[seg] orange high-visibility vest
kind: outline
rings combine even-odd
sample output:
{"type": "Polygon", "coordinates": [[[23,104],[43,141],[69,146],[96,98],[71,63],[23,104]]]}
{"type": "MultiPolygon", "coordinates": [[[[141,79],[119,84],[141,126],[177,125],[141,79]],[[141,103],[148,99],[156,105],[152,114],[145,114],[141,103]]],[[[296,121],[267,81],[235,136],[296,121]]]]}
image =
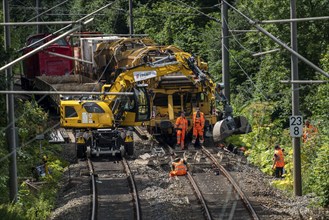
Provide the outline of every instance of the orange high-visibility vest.
{"type": "Polygon", "coordinates": [[[285,163],[284,162],[284,155],[281,149],[277,150],[275,150],[275,155],[277,155],[276,161],[275,162],[275,166],[278,167],[284,167],[285,163]]]}
{"type": "Polygon", "coordinates": [[[197,124],[201,126],[202,129],[204,126],[205,121],[204,114],[203,112],[200,112],[200,117],[197,117],[197,112],[194,112],[193,115],[193,126],[196,126],[197,124]]]}
{"type": "Polygon", "coordinates": [[[183,160],[182,159],[178,162],[173,162],[174,167],[175,167],[174,171],[176,172],[176,175],[185,175],[187,173],[187,169],[186,165],[185,165],[183,160]]]}

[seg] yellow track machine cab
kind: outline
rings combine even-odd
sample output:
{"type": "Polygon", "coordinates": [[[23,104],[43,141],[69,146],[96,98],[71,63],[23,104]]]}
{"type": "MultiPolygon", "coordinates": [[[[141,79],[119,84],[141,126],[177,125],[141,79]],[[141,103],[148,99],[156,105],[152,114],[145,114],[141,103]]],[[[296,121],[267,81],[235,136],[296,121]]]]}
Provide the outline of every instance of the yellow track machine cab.
{"type": "MultiPolygon", "coordinates": [[[[97,100],[62,100],[60,105],[61,116],[60,123],[62,127],[71,128],[76,128],[76,149],[77,157],[80,158],[93,156],[122,154],[122,156],[134,154],[133,126],[138,125],[150,119],[150,106],[146,87],[138,85],[130,90],[131,91],[119,96],[112,102],[97,100]]],[[[103,89],[107,89],[106,85],[103,89]]]]}

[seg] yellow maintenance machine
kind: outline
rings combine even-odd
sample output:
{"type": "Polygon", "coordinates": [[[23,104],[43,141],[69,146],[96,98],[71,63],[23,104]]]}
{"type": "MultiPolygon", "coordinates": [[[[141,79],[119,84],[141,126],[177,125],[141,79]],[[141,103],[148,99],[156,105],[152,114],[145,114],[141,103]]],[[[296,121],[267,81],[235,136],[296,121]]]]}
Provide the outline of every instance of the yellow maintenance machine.
{"type": "MultiPolygon", "coordinates": [[[[148,84],[147,88],[150,96],[151,113],[151,117],[148,130],[154,135],[160,135],[165,138],[169,142],[175,142],[175,136],[173,128],[174,120],[180,115],[178,111],[185,111],[190,122],[194,111],[197,106],[204,112],[208,125],[214,125],[216,121],[215,102],[215,85],[207,71],[207,64],[199,59],[194,59],[191,55],[186,54],[192,62],[183,64],[188,67],[176,72],[172,71],[144,81],[148,84]],[[205,78],[201,84],[199,78],[188,77],[181,71],[191,71],[190,65],[196,71],[195,65],[204,78],[205,78]]],[[[179,48],[173,45],[167,46],[158,46],[152,40],[145,38],[122,38],[109,43],[105,42],[98,44],[95,54],[94,59],[97,65],[98,74],[105,75],[106,81],[110,84],[124,69],[140,66],[148,63],[159,64],[165,62],[168,56],[174,56],[175,53],[184,52],[179,48]]],[[[206,126],[209,131],[210,126],[206,126]]]]}
{"type": "MultiPolygon", "coordinates": [[[[119,73],[111,79],[110,84],[106,84],[101,88],[104,93],[98,99],[88,100],[61,100],[60,105],[61,118],[60,122],[62,127],[77,129],[77,157],[106,154],[114,154],[118,153],[132,155],[134,151],[133,127],[144,125],[150,128],[151,133],[158,134],[165,134],[166,137],[175,138],[173,134],[173,123],[180,111],[184,110],[187,114],[190,128],[193,111],[197,106],[205,113],[206,121],[206,129],[210,132],[212,129],[216,142],[228,135],[246,133],[252,131],[246,119],[241,116],[234,120],[230,111],[227,111],[221,121],[217,123],[216,106],[216,85],[206,71],[206,65],[189,54],[175,47],[146,46],[138,48],[139,52],[133,50],[125,52],[133,59],[124,62],[125,66],[121,65],[119,73]],[[129,55],[136,52],[133,57],[129,55]]],[[[226,109],[230,109],[226,103],[226,109]]]]}

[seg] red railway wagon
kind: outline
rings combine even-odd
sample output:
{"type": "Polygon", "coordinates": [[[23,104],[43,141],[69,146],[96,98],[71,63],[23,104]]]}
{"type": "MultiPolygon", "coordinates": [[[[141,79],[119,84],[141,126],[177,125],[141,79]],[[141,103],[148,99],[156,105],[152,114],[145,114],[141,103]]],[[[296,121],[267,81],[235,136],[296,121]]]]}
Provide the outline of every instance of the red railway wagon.
{"type": "MultiPolygon", "coordinates": [[[[73,57],[73,49],[69,43],[66,39],[62,38],[49,46],[43,50],[27,58],[23,62],[23,74],[21,77],[21,84],[23,89],[33,89],[34,85],[35,78],[38,76],[54,76],[69,75],[73,73],[73,60],[53,55],[47,52],[51,52],[68,56],[73,57]]],[[[22,54],[25,54],[45,43],[55,38],[57,36],[51,36],[31,46],[24,49],[22,54]]],[[[26,46],[30,45],[42,39],[49,34],[39,34],[33,35],[27,38],[26,42],[26,46]]]]}

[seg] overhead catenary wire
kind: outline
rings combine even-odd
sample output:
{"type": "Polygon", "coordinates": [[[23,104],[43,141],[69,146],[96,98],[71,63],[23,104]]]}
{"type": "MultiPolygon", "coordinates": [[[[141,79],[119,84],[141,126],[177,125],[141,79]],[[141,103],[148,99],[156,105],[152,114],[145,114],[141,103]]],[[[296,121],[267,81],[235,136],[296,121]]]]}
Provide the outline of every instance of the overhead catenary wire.
{"type": "MultiPolygon", "coordinates": [[[[286,80],[282,80],[279,82],[286,83],[300,83],[305,84],[310,83],[319,84],[324,83],[328,83],[329,81],[321,80],[316,81],[314,80],[302,80],[294,81],[286,80]]],[[[252,55],[255,56],[264,55],[269,53],[279,51],[280,49],[281,48],[278,48],[263,52],[255,53],[252,55]]],[[[321,19],[325,19],[329,18],[329,17],[320,17],[316,18],[309,19],[307,18],[299,20],[301,21],[306,21],[315,19],[317,20],[321,19]]],[[[248,49],[244,47],[244,46],[239,43],[240,46],[245,49],[248,50],[248,49]]],[[[286,19],[283,21],[293,20],[295,19],[286,19]]],[[[297,89],[298,90],[302,89],[305,87],[297,89]]],[[[260,32],[257,30],[253,30],[258,32],[260,32]]],[[[234,38],[237,42],[238,42],[236,38],[234,38]]],[[[283,94],[281,93],[276,93],[279,94],[283,94]]],[[[233,58],[235,59],[234,56],[233,58]]],[[[226,22],[225,20],[224,22],[226,22]]],[[[265,21],[264,23],[266,23],[265,21]]],[[[269,21],[268,23],[270,23],[269,21]]],[[[237,61],[236,59],[235,61],[237,61]]],[[[228,24],[227,25],[228,27],[228,24]]]]}
{"type": "MultiPolygon", "coordinates": [[[[74,25],[70,24],[54,32],[39,40],[31,44],[26,47],[20,49],[19,51],[20,51],[27,48],[31,47],[41,42],[51,36],[53,36],[63,31],[68,28],[72,27],[74,25]]],[[[98,13],[100,11],[114,4],[117,1],[115,1],[106,5],[91,13],[77,20],[76,22],[79,23],[88,18],[93,16],[93,15],[98,13]]]]}
{"type": "Polygon", "coordinates": [[[292,54],[294,55],[307,64],[317,71],[319,72],[328,78],[329,78],[329,74],[327,73],[317,66],[301,55],[297,52],[295,51],[286,44],[278,39],[269,32],[265,30],[265,29],[261,27],[254,21],[245,15],[240,11],[230,4],[225,0],[222,0],[235,11],[243,17],[251,24],[257,29],[264,34],[270,38],[275,42],[286,49],[287,50],[292,54]]]}
{"type": "MultiPolygon", "coordinates": [[[[112,5],[114,2],[111,3],[106,5],[93,12],[86,16],[78,20],[77,21],[77,22],[81,22],[78,26],[73,28],[69,31],[66,32],[44,44],[13,61],[0,68],[0,72],[12,66],[16,63],[32,55],[42,49],[50,45],[60,39],[74,32],[80,28],[83,26],[81,25],[85,25],[89,23],[93,20],[93,18],[89,18],[94,14],[97,13],[102,10],[112,5]],[[88,19],[87,21],[83,21],[86,19],[88,19]]],[[[40,40],[33,43],[28,46],[29,47],[36,44],[36,43],[40,43],[43,40],[50,36],[53,36],[54,34],[60,32],[58,31],[57,31],[53,33],[44,38],[40,39],[40,40]]],[[[71,27],[71,24],[70,24],[59,30],[63,30],[69,27],[71,27]]]]}
{"type": "MultiPolygon", "coordinates": [[[[247,77],[251,83],[260,93],[261,94],[262,94],[266,101],[267,100],[268,100],[264,94],[264,92],[256,86],[256,85],[253,81],[251,77],[249,75],[240,64],[230,52],[228,51],[230,55],[237,64],[242,71],[247,77]]],[[[227,49],[226,46],[225,48],[227,49]]]]}
{"type": "MultiPolygon", "coordinates": [[[[0,159],[0,162],[4,160],[10,156],[18,150],[13,151],[15,152],[11,152],[4,157],[0,159]]],[[[49,91],[44,91],[38,94],[44,94],[44,95],[41,99],[45,98],[48,92],[48,94],[53,93],[49,91]]],[[[128,92],[123,92],[125,93],[121,93],[121,95],[131,95],[134,93],[128,92]]],[[[27,142],[26,144],[22,146],[22,147],[26,146],[31,143],[36,139],[34,138],[33,137],[32,141],[27,142]]],[[[94,93],[96,95],[100,95],[101,93],[99,92],[90,92],[90,94],[94,93]]],[[[51,128],[51,129],[55,129],[54,128],[59,126],[59,123],[58,123],[51,128]]],[[[41,134],[43,134],[47,133],[50,129],[47,129],[46,131],[41,134]]],[[[72,94],[71,90],[70,92],[69,90],[68,94],[72,94]]],[[[81,92],[78,92],[78,95],[81,95],[81,92]]],[[[3,93],[6,93],[8,91],[3,91],[3,93]]],[[[58,94],[58,92],[53,92],[56,94],[58,94]]],[[[118,95],[120,95],[120,93],[115,93],[118,95]]],[[[95,86],[93,89],[93,91],[95,90],[95,86]]],[[[113,57],[112,55],[111,59],[111,61],[113,57]]],[[[105,71],[106,70],[104,70],[103,75],[105,71]]],[[[108,93],[108,94],[112,94],[110,93],[112,92],[108,93]]],[[[35,91],[34,93],[37,94],[35,91]]],[[[9,124],[7,127],[10,126],[9,124]]],[[[100,79],[102,77],[101,75],[100,79]]],[[[100,81],[100,80],[101,79],[97,80],[100,81]]],[[[106,93],[103,94],[107,94],[107,92],[106,93]]],[[[114,94],[113,92],[112,95],[114,94]]],[[[18,120],[17,118],[16,121],[18,120]]],[[[17,93],[19,93],[18,91],[17,93]]],[[[32,93],[34,92],[30,92],[32,93]]],[[[62,93],[63,95],[63,92],[62,93]]]]}
{"type": "Polygon", "coordinates": [[[221,23],[220,19],[214,17],[206,14],[206,13],[203,12],[198,9],[187,4],[186,3],[179,0],[171,0],[169,1],[173,2],[177,3],[178,2],[193,10],[194,10],[206,17],[210,18],[210,19],[215,21],[221,23]]]}
{"type": "Polygon", "coordinates": [[[225,19],[224,17],[223,23],[224,21],[227,26],[229,30],[227,31],[231,32],[231,35],[236,42],[237,42],[239,46],[248,52],[252,54],[254,53],[256,53],[247,48],[243,46],[240,42],[235,36],[234,32],[230,31],[231,29],[228,23],[225,19]]]}
{"type": "MultiPolygon", "coordinates": [[[[41,13],[39,13],[35,16],[26,21],[27,22],[29,22],[35,19],[40,17],[50,11],[66,3],[67,1],[68,3],[68,0],[64,0],[66,1],[63,1],[60,3],[41,13]]],[[[32,6],[31,8],[32,8],[36,11],[39,9],[35,9],[37,8],[32,6]]],[[[20,1],[19,2],[20,2],[24,5],[25,4],[20,1]]]]}
{"type": "Polygon", "coordinates": [[[52,10],[66,3],[67,2],[69,1],[67,0],[66,0],[62,2],[43,12],[38,14],[38,15],[31,18],[27,21],[25,22],[28,22],[35,19],[35,18],[39,17],[52,10]]]}
{"type": "Polygon", "coordinates": [[[89,23],[94,19],[92,18],[84,22],[82,22],[82,24],[77,27],[74,28],[69,31],[66,32],[57,37],[42,45],[31,51],[11,62],[0,68],[0,72],[5,70],[10,67],[19,62],[36,53],[42,49],[47,47],[55,42],[60,39],[76,31],[83,25],[85,25],[89,23]]]}
{"type": "MultiPolygon", "coordinates": [[[[249,75],[244,69],[235,57],[228,51],[230,55],[237,64],[239,67],[247,77],[251,83],[260,93],[260,95],[261,93],[267,102],[268,100],[268,98],[263,94],[267,94],[266,93],[256,86],[257,85],[253,82],[252,77],[249,76],[249,75]]],[[[253,53],[253,52],[242,45],[234,36],[233,34],[233,37],[238,43],[241,47],[242,48],[247,51],[253,53]]],[[[222,21],[225,22],[227,25],[229,27],[226,21],[227,20],[222,21]]],[[[276,93],[279,94],[283,94],[281,93],[276,93]]],[[[225,48],[227,49],[226,46],[225,48]]]]}
{"type": "MultiPolygon", "coordinates": [[[[238,65],[240,68],[244,73],[247,77],[257,90],[262,94],[264,94],[255,84],[252,79],[242,67],[240,64],[230,52],[229,51],[230,55],[238,65]]],[[[178,0],[172,0],[170,1],[174,2],[176,1],[181,3],[185,5],[190,8],[199,12],[203,15],[212,19],[214,18],[210,16],[191,6],[190,6],[183,2],[178,0]]],[[[239,44],[239,45],[243,47],[246,51],[251,52],[251,51],[247,49],[239,43],[234,36],[233,37],[239,44]]],[[[215,20],[220,23],[223,22],[218,19],[215,20]]],[[[266,100],[268,99],[263,95],[266,100]]],[[[227,21],[222,21],[225,22],[227,21]]]]}

